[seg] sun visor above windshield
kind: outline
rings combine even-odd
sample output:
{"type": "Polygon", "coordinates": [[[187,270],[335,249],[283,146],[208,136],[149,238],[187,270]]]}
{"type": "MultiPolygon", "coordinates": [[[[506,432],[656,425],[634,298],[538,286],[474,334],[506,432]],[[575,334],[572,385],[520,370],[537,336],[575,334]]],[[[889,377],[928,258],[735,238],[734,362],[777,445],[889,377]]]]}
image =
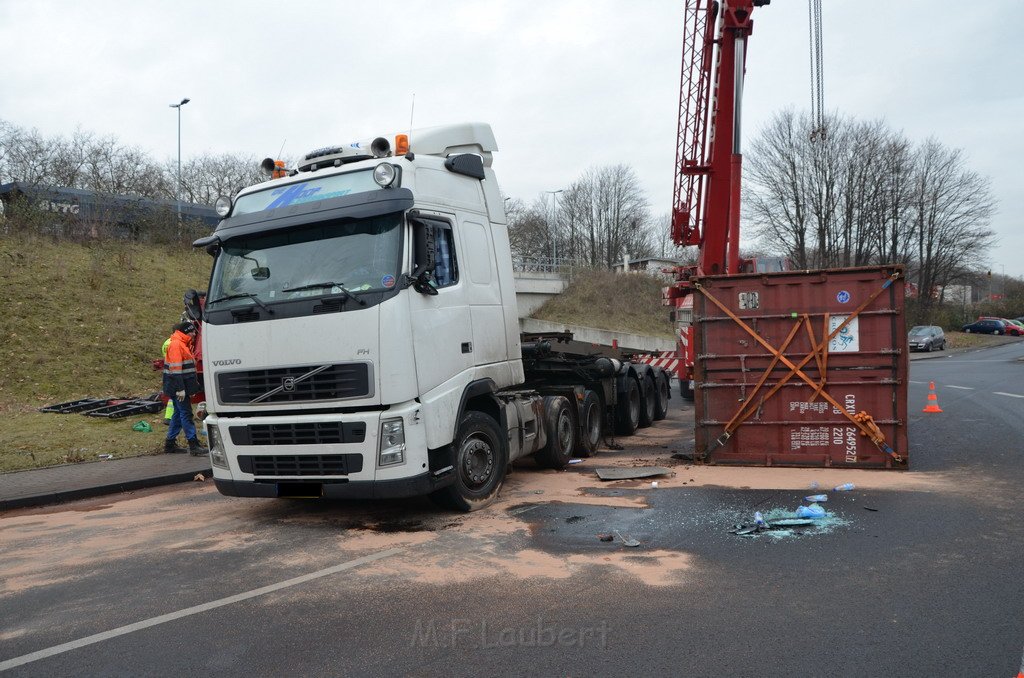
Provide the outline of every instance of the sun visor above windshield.
{"type": "Polygon", "coordinates": [[[222,242],[231,238],[284,229],[325,221],[343,219],[363,219],[398,212],[403,212],[413,207],[413,192],[406,188],[396,188],[379,191],[360,193],[246,214],[222,220],[213,234],[222,242]]]}

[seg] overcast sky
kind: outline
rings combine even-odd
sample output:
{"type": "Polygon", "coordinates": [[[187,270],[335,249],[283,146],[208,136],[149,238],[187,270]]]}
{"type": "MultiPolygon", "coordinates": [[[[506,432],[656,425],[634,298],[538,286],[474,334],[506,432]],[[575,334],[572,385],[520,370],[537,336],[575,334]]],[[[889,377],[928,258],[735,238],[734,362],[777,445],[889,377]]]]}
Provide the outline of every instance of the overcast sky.
{"type": "MultiPolygon", "coordinates": [[[[415,127],[473,120],[491,123],[500,149],[494,164],[504,193],[530,201],[543,191],[564,188],[589,167],[625,163],[635,167],[656,215],[671,209],[684,0],[580,1],[279,2],[0,0],[0,36],[4,66],[0,89],[0,118],[49,135],[70,135],[77,127],[142,147],[161,159],[176,157],[177,118],[168,104],[190,96],[182,112],[182,155],[233,152],[275,157],[284,143],[284,155],[294,157],[314,148],[407,129],[415,92],[415,127]]],[[[993,271],[1024,276],[1022,136],[1024,63],[1018,43],[1020,0],[992,0],[982,3],[875,0],[827,0],[824,4],[825,108],[862,119],[883,118],[916,141],[933,135],[948,146],[966,149],[971,168],[989,177],[1000,208],[993,224],[1001,239],[992,259],[993,271]]],[[[810,100],[807,1],[776,0],[757,11],[748,54],[743,128],[748,141],[774,112],[789,106],[806,109],[810,100]]]]}

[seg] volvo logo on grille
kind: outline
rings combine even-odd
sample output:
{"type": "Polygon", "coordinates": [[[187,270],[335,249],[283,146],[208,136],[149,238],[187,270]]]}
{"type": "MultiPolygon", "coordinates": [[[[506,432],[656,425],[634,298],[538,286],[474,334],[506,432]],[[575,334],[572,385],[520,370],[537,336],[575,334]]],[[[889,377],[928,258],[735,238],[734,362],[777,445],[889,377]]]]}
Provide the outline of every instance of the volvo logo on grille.
{"type": "Polygon", "coordinates": [[[294,392],[297,384],[331,368],[331,365],[324,365],[312,369],[305,373],[294,377],[283,377],[281,381],[281,385],[274,388],[249,402],[253,404],[261,402],[281,392],[294,392]]]}

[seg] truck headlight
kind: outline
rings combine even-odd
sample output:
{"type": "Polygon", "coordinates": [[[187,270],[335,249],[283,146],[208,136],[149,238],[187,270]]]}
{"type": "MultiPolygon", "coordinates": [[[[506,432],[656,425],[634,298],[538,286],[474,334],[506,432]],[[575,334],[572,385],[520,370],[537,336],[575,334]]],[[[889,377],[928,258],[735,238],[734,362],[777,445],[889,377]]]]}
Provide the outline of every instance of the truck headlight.
{"type": "Polygon", "coordinates": [[[228,462],[223,442],[218,429],[216,425],[211,425],[207,424],[207,434],[210,451],[211,464],[226,470],[228,469],[228,462]]]}
{"type": "Polygon", "coordinates": [[[388,419],[381,423],[379,442],[379,453],[378,462],[379,466],[386,466],[404,463],[405,459],[404,455],[405,451],[404,424],[403,419],[388,419]]]}

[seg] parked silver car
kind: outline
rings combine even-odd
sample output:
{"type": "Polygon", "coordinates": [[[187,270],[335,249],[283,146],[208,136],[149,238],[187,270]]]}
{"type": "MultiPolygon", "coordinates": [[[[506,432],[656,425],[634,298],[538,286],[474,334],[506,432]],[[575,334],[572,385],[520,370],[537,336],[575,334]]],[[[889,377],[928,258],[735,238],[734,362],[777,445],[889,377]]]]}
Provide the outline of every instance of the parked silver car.
{"type": "Polygon", "coordinates": [[[909,349],[912,351],[918,350],[923,351],[944,350],[946,341],[942,328],[935,326],[915,326],[909,331],[908,336],[909,349]]]}

